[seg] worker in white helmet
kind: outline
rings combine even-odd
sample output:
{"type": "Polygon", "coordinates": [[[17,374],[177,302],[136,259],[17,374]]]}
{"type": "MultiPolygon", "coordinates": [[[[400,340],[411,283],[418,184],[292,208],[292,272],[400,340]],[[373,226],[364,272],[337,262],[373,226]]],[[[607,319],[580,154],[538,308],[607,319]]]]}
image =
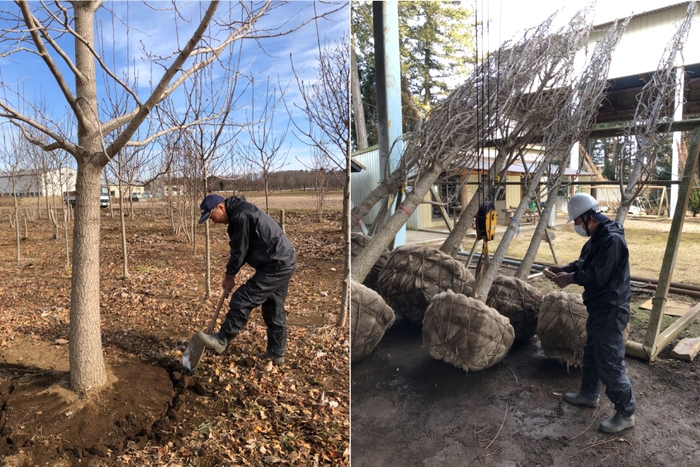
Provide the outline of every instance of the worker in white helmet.
{"type": "Polygon", "coordinates": [[[631,297],[629,255],[622,225],[600,213],[598,203],[593,197],[587,194],[579,193],[571,197],[568,203],[569,222],[573,221],[575,231],[580,235],[588,238],[582,249],[579,259],[569,264],[549,268],[557,275],[551,279],[561,288],[573,283],[583,286],[583,300],[588,312],[586,327],[587,341],[584,346],[581,387],[579,393],[565,393],[563,398],[566,402],[577,406],[596,407],[602,384],[606,385],[606,395],[614,404],[616,412],[613,416],[600,424],[599,430],[609,433],[617,433],[634,426],[635,399],[630,381],[626,375],[624,331],[630,318],[630,301],[631,297]]]}

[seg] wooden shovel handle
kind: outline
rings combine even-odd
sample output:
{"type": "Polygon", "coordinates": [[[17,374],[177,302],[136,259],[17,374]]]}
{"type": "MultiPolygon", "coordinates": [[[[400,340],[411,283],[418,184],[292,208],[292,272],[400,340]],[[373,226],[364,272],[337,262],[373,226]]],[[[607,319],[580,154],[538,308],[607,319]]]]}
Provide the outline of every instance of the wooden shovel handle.
{"type": "Polygon", "coordinates": [[[224,301],[229,294],[230,290],[224,289],[220,298],[218,302],[216,310],[209,324],[207,332],[209,334],[211,334],[214,326],[216,323],[219,313],[224,301]]]}

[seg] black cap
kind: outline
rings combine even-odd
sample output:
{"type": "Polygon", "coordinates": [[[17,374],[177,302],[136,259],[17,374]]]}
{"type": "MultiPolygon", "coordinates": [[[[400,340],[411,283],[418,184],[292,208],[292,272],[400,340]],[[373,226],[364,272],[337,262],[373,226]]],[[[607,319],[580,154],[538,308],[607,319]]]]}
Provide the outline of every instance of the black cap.
{"type": "Polygon", "coordinates": [[[202,209],[202,214],[198,222],[200,224],[206,221],[209,217],[212,211],[216,206],[225,201],[223,197],[217,194],[212,194],[205,197],[200,206],[201,211],[202,209]]]}
{"type": "Polygon", "coordinates": [[[596,222],[603,223],[609,220],[609,218],[602,213],[598,211],[593,210],[589,210],[586,214],[590,215],[590,218],[596,221],[596,222]]]}

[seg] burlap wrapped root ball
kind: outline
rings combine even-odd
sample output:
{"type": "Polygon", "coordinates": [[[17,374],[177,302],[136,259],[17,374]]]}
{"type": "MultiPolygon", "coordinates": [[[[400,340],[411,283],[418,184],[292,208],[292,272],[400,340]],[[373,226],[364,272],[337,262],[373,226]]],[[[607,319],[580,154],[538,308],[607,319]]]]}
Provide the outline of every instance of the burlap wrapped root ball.
{"type": "Polygon", "coordinates": [[[423,341],[433,357],[452,364],[466,371],[476,371],[486,369],[500,362],[510,349],[514,341],[514,331],[507,318],[478,300],[448,291],[437,295],[432,299],[425,315],[422,331],[423,341]]]}
{"type": "MultiPolygon", "coordinates": [[[[568,293],[561,291],[552,291],[544,296],[538,319],[537,333],[546,356],[563,362],[570,366],[582,366],[584,344],[587,340],[586,325],[588,314],[581,295],[568,293]]],[[[629,322],[624,331],[625,342],[628,340],[630,328],[629,322]]]]}
{"type": "Polygon", "coordinates": [[[573,366],[582,366],[583,348],[587,338],[586,325],[588,314],[581,295],[557,291],[551,291],[544,296],[538,318],[537,333],[546,356],[559,360],[573,366]]]}
{"type": "Polygon", "coordinates": [[[486,305],[497,310],[502,315],[508,317],[515,332],[515,340],[527,340],[535,335],[537,328],[537,320],[543,297],[542,292],[523,281],[511,276],[497,276],[494,281],[487,297],[486,305]]]}
{"type": "Polygon", "coordinates": [[[399,316],[417,323],[421,323],[431,299],[439,293],[449,290],[459,293],[470,292],[474,280],[473,276],[461,263],[450,256],[434,248],[417,245],[404,245],[393,250],[378,280],[379,293],[399,316]]]}
{"type": "Polygon", "coordinates": [[[393,324],[395,317],[394,312],[376,292],[352,279],[351,284],[351,314],[350,318],[351,328],[351,361],[355,362],[369,355],[381,339],[388,328],[393,324]]]}
{"type": "MultiPolygon", "coordinates": [[[[391,252],[387,249],[379,258],[375,263],[363,281],[362,284],[378,292],[377,281],[380,274],[387,262],[391,252]]],[[[369,242],[371,238],[360,233],[354,232],[351,235],[351,264],[369,242]]]]}

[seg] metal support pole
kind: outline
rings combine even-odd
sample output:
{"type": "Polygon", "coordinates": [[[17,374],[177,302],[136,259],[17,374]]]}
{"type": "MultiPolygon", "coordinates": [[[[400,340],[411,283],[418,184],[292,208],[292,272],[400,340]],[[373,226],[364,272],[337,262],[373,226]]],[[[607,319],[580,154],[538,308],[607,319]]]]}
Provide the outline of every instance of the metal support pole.
{"type": "MultiPolygon", "coordinates": [[[[375,61],[377,92],[378,122],[378,133],[380,160],[381,179],[385,179],[399,164],[403,148],[402,142],[397,139],[402,135],[402,127],[399,36],[398,11],[398,0],[393,0],[373,2],[374,37],[375,41],[375,61]]],[[[395,246],[404,245],[406,240],[406,229],[405,224],[397,234],[394,241],[395,246]]],[[[394,202],[389,208],[388,217],[392,215],[396,206],[394,202]]]]}

